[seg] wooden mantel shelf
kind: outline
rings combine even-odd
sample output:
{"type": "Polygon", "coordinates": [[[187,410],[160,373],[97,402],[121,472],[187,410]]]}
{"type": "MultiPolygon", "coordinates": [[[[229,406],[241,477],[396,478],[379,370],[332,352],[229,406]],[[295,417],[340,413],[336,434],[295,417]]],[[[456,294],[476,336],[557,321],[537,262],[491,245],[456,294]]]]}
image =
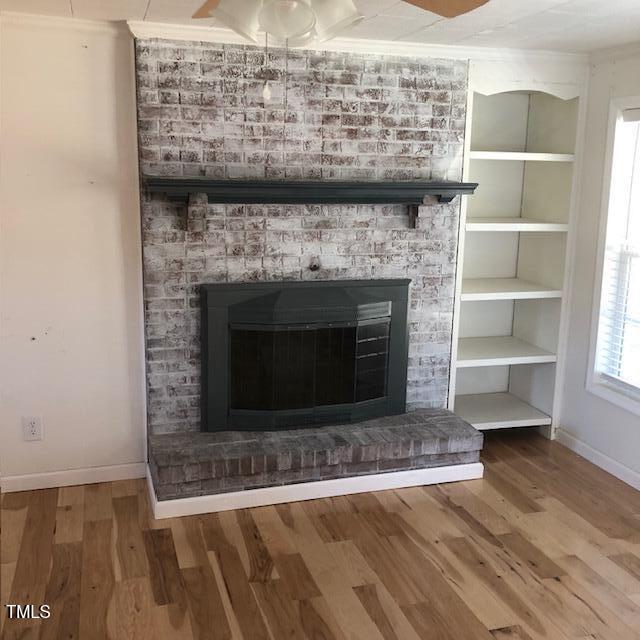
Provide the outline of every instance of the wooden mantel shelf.
{"type": "Polygon", "coordinates": [[[469,183],[426,181],[368,182],[322,181],[246,180],[233,179],[221,180],[193,177],[167,177],[143,176],[143,183],[147,191],[166,194],[170,200],[187,203],[190,194],[205,193],[210,203],[245,204],[403,204],[416,206],[423,203],[425,196],[435,196],[440,203],[450,202],[458,195],[472,195],[478,183],[469,183]]]}

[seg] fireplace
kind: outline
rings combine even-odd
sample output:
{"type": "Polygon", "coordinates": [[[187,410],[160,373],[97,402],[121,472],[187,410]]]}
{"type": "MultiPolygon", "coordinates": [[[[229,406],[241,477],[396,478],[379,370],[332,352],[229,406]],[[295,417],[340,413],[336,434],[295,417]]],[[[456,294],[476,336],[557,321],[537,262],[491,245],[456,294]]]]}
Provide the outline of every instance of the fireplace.
{"type": "Polygon", "coordinates": [[[403,413],[406,409],[407,353],[407,305],[409,279],[388,280],[285,282],[208,284],[201,287],[202,401],[202,429],[206,431],[244,430],[272,430],[354,422],[382,416],[403,413]]]}

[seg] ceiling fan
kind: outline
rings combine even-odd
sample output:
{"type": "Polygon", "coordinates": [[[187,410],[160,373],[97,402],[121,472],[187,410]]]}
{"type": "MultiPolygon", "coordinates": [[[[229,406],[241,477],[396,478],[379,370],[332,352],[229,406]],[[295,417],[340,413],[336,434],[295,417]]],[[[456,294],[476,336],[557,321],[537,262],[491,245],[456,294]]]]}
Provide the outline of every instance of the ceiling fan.
{"type": "MultiPolygon", "coordinates": [[[[215,17],[242,36],[257,44],[259,32],[265,32],[275,43],[284,44],[294,47],[303,46],[311,42],[322,42],[335,37],[338,33],[362,20],[363,16],[358,11],[353,0],[206,0],[202,6],[193,14],[192,18],[206,18],[215,17]]],[[[403,0],[408,3],[446,18],[452,18],[473,10],[485,4],[489,0],[403,0]]]]}

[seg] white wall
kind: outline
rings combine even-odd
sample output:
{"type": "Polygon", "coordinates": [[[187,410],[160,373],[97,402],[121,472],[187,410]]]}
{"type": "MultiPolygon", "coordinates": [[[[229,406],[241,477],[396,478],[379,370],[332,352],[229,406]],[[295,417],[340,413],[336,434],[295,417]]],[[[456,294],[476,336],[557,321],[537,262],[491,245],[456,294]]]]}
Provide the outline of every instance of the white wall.
{"type": "Polygon", "coordinates": [[[640,488],[640,417],[586,391],[586,384],[597,249],[602,197],[604,165],[610,100],[615,97],[640,96],[640,46],[633,51],[627,50],[608,60],[601,60],[592,64],[589,81],[588,104],[576,241],[576,251],[573,267],[573,284],[571,294],[569,339],[559,433],[559,439],[616,475],[640,488]]]}
{"type": "MultiPolygon", "coordinates": [[[[132,40],[124,26],[4,14],[1,19],[0,278],[1,343],[0,360],[0,468],[5,488],[21,488],[7,476],[139,463],[119,470],[121,474],[139,473],[145,454],[141,270],[132,40]],[[33,443],[22,440],[21,416],[42,415],[45,440],[33,443]]],[[[69,478],[55,475],[40,482],[64,482],[69,478]]],[[[72,480],[99,476],[71,475],[72,480]]]]}

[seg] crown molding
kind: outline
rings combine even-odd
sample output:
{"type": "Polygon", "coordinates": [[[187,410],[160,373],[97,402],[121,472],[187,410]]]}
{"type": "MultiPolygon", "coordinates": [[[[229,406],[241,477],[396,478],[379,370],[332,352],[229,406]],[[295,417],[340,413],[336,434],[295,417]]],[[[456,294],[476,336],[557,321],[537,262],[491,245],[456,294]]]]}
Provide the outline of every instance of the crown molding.
{"type": "Polygon", "coordinates": [[[103,33],[113,35],[130,37],[130,31],[125,21],[113,21],[91,20],[69,17],[40,15],[16,12],[0,11],[0,19],[3,25],[23,26],[25,27],[45,29],[51,30],[52,28],[99,33],[103,33]]]}
{"type": "MultiPolygon", "coordinates": [[[[537,50],[520,50],[516,49],[475,47],[460,45],[444,45],[381,40],[374,40],[339,37],[326,42],[304,48],[326,51],[376,54],[385,55],[393,54],[402,56],[456,59],[496,60],[505,61],[534,60],[564,61],[582,65],[587,64],[588,58],[587,54],[537,50]]],[[[183,41],[197,41],[224,44],[251,44],[230,29],[213,26],[183,25],[136,21],[128,21],[127,24],[133,36],[142,39],[153,38],[183,41]]]]}
{"type": "Polygon", "coordinates": [[[133,37],[141,39],[164,39],[182,41],[197,41],[224,44],[250,44],[247,40],[229,29],[213,26],[189,25],[140,21],[127,21],[127,25],[133,37]]]}
{"type": "Polygon", "coordinates": [[[634,42],[623,45],[597,50],[590,53],[589,58],[590,64],[595,65],[611,62],[618,60],[623,60],[636,57],[640,57],[640,42],[634,42]]]}

